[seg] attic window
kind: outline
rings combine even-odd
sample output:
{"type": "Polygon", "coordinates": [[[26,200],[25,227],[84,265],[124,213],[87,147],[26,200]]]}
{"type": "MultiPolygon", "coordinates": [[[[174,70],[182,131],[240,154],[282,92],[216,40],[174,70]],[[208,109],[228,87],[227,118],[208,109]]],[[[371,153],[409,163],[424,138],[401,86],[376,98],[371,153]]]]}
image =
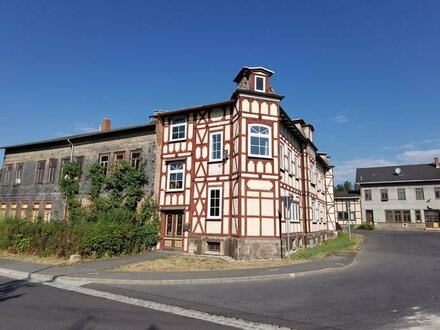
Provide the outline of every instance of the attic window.
{"type": "Polygon", "coordinates": [[[265,92],[265,77],[261,76],[255,76],[255,91],[264,92],[265,92]]]}

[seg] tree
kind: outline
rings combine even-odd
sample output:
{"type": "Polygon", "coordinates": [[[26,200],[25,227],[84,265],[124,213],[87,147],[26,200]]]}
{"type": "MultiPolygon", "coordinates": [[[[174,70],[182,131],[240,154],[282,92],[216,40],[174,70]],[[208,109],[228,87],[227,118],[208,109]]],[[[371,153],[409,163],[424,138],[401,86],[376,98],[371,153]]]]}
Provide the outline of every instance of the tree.
{"type": "Polygon", "coordinates": [[[342,184],[338,184],[336,187],[336,190],[339,191],[348,191],[353,190],[353,185],[350,181],[346,181],[342,184]]]}
{"type": "Polygon", "coordinates": [[[144,170],[144,165],[137,168],[126,162],[117,163],[111,176],[107,178],[105,188],[109,195],[110,202],[117,207],[120,206],[130,210],[135,211],[138,203],[142,198],[144,194],[143,190],[143,186],[149,182],[148,178],[144,170]]]}
{"type": "Polygon", "coordinates": [[[72,162],[67,164],[63,168],[60,180],[59,181],[59,185],[61,193],[62,193],[66,203],[66,216],[68,213],[72,219],[77,211],[81,208],[81,203],[78,198],[79,190],[80,165],[72,162]]]}
{"type": "Polygon", "coordinates": [[[96,211],[105,208],[105,199],[101,198],[101,193],[105,184],[106,180],[105,170],[103,166],[99,163],[95,163],[90,166],[89,171],[90,178],[91,184],[88,193],[92,208],[96,211]]]}

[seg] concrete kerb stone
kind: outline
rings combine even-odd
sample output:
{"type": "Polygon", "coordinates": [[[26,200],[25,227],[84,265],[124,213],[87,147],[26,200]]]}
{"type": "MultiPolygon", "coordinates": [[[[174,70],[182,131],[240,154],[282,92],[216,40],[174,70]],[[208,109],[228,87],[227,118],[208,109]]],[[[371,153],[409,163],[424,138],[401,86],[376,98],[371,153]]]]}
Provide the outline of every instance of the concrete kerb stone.
{"type": "Polygon", "coordinates": [[[349,266],[349,265],[343,266],[345,267],[328,268],[316,270],[292,273],[291,273],[251,276],[215,278],[195,279],[158,280],[144,280],[122,279],[96,278],[67,276],[57,276],[38,274],[12,270],[10,269],[0,268],[0,275],[11,277],[18,279],[27,279],[33,282],[41,283],[46,282],[56,282],[68,284],[76,286],[80,286],[92,283],[107,284],[136,285],[172,285],[205,284],[221,284],[257,281],[282,280],[291,279],[322,273],[326,273],[340,270],[349,266]]]}

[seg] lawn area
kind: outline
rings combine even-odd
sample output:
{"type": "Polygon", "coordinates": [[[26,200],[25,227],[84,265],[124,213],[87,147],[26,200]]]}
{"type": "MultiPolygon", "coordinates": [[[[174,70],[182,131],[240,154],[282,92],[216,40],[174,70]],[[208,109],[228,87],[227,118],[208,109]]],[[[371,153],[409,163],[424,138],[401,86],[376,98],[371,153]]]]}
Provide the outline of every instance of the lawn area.
{"type": "Polygon", "coordinates": [[[316,246],[299,251],[291,256],[291,260],[313,260],[321,258],[339,252],[354,253],[359,250],[362,239],[361,235],[352,234],[352,239],[350,242],[348,233],[341,233],[335,238],[324,241],[322,245],[316,246]]]}
{"type": "Polygon", "coordinates": [[[336,238],[327,240],[322,245],[299,251],[293,254],[290,261],[286,259],[270,260],[260,260],[238,261],[227,258],[213,257],[182,254],[126,265],[113,269],[119,271],[146,272],[186,271],[200,271],[217,270],[240,269],[258,268],[283,266],[296,263],[301,263],[321,258],[338,252],[347,253],[354,253],[358,251],[363,237],[359,235],[352,235],[354,239],[350,242],[347,234],[341,234],[336,238]]]}

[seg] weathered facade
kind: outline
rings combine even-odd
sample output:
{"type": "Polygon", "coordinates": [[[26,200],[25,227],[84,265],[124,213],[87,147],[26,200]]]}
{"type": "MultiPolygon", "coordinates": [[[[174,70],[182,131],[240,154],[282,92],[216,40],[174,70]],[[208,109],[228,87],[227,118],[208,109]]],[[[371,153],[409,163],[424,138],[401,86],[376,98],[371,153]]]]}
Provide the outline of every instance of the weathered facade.
{"type": "Polygon", "coordinates": [[[280,105],[283,96],[276,94],[271,87],[270,79],[272,72],[263,68],[243,68],[234,80],[238,85],[230,100],[218,103],[172,111],[160,111],[155,114],[161,158],[158,176],[158,198],[162,219],[162,239],[159,248],[201,254],[216,254],[227,255],[237,259],[281,257],[286,251],[317,243],[332,234],[335,228],[332,167],[326,154],[318,153],[313,141],[313,127],[301,120],[292,121],[280,105]]]}
{"type": "Polygon", "coordinates": [[[377,228],[402,230],[411,229],[439,228],[440,208],[440,166],[438,158],[435,158],[433,164],[408,165],[366,168],[357,169],[356,178],[356,184],[360,185],[363,221],[367,223],[374,223],[377,228]]]}
{"type": "Polygon", "coordinates": [[[127,161],[138,167],[141,162],[145,164],[145,170],[151,182],[145,188],[146,194],[154,194],[156,159],[156,138],[154,125],[144,125],[120,129],[110,129],[108,119],[103,122],[103,129],[99,132],[85,134],[32,143],[5,147],[4,163],[0,185],[0,215],[16,216],[22,218],[26,217],[33,219],[40,217],[46,220],[64,218],[64,202],[60,193],[58,183],[63,164],[72,160],[80,164],[82,172],[80,179],[80,196],[86,204],[86,196],[90,183],[87,170],[92,163],[100,163],[104,165],[109,173],[116,162],[121,161],[127,161]]]}

